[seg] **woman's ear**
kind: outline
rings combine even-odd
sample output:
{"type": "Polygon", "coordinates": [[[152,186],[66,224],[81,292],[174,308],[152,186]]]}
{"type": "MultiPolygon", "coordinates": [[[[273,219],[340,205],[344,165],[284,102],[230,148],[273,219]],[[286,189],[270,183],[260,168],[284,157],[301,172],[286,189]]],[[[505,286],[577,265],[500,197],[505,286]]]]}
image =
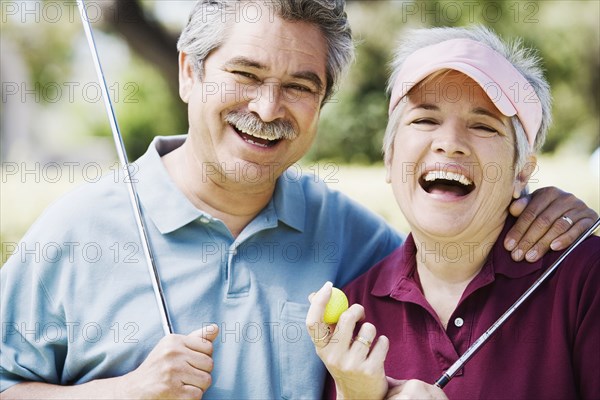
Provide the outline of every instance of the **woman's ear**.
{"type": "Polygon", "coordinates": [[[529,180],[533,174],[537,169],[537,160],[536,155],[530,154],[521,170],[516,174],[514,183],[513,198],[520,198],[523,191],[526,187],[529,180]]]}
{"type": "Polygon", "coordinates": [[[192,65],[190,57],[187,53],[183,52],[179,52],[179,90],[180,98],[187,104],[196,78],[196,74],[192,65]]]}

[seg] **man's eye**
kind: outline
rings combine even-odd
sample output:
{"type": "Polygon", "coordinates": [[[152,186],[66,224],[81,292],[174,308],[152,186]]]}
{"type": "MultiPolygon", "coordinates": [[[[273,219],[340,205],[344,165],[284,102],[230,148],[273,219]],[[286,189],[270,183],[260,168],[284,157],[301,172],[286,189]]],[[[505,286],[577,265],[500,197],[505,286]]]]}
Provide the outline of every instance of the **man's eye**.
{"type": "Polygon", "coordinates": [[[240,77],[255,81],[259,80],[258,79],[256,75],[243,71],[231,71],[231,73],[240,77]]]}
{"type": "Polygon", "coordinates": [[[285,86],[287,87],[285,88],[292,90],[304,93],[312,93],[313,91],[312,89],[306,86],[298,84],[290,84],[285,86]]]}

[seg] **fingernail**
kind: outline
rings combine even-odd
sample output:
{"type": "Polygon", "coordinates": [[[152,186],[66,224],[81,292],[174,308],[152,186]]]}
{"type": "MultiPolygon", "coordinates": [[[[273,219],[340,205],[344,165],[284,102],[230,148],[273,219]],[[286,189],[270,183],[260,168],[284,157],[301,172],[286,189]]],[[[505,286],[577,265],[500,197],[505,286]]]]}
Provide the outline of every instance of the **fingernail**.
{"type": "Polygon", "coordinates": [[[553,241],[550,246],[552,250],[556,251],[561,249],[561,242],[559,241],[553,241]]]}
{"type": "Polygon", "coordinates": [[[333,285],[331,281],[329,281],[325,282],[325,283],[320,290],[322,290],[326,288],[327,286],[332,287],[333,285]]]}
{"type": "Polygon", "coordinates": [[[515,248],[516,244],[516,240],[512,239],[510,239],[507,244],[507,248],[510,252],[511,251],[515,248]]]}
{"type": "Polygon", "coordinates": [[[517,249],[517,250],[513,252],[513,259],[515,259],[517,261],[521,261],[524,253],[523,250],[519,249],[517,249]]]}
{"type": "Polygon", "coordinates": [[[535,261],[536,257],[537,259],[538,252],[535,250],[530,250],[526,255],[526,259],[529,261],[535,261]]]}

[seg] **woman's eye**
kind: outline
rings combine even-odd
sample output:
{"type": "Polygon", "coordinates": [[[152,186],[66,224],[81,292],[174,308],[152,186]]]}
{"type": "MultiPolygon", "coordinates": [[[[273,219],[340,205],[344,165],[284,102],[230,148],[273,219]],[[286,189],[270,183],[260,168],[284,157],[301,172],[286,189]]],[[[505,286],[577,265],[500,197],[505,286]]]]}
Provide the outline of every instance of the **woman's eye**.
{"type": "Polygon", "coordinates": [[[412,124],[423,125],[436,125],[437,123],[438,122],[434,120],[429,118],[421,118],[412,122],[412,124]]]}
{"type": "Polygon", "coordinates": [[[495,129],[489,126],[485,125],[477,125],[472,127],[474,128],[472,129],[476,129],[478,130],[487,132],[492,133],[497,133],[499,132],[495,129]]]}

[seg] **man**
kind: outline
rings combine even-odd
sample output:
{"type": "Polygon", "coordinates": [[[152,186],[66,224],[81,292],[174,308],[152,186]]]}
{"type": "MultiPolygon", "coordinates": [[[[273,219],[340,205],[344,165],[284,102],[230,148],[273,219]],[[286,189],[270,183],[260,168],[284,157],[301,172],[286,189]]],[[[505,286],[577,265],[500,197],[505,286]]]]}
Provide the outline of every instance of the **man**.
{"type": "MultiPolygon", "coordinates": [[[[56,398],[264,398],[319,398],[325,374],[303,325],[308,306],[305,296],[328,279],[342,286],[395,249],[402,239],[380,219],[308,176],[298,178],[284,171],[307,152],[316,134],[319,112],[353,55],[351,36],[342,1],[284,0],[273,3],[255,2],[260,18],[241,18],[244,3],[202,0],[195,8],[179,42],[180,95],[188,105],[189,129],[186,137],[157,138],[138,163],[137,186],[166,300],[176,334],[162,338],[162,329],[146,268],[138,259],[136,233],[124,184],[108,179],[77,191],[52,207],[26,235],[22,248],[31,249],[37,243],[79,243],[81,248],[101,250],[95,252],[55,252],[36,260],[24,253],[13,256],[2,270],[3,346],[1,364],[3,397],[56,398]]],[[[526,220],[513,235],[517,239],[542,238],[541,250],[571,225],[559,217],[568,212],[575,225],[563,239],[573,240],[591,213],[575,199],[552,193],[532,201],[537,204],[527,215],[543,215],[556,223],[522,235],[529,225],[526,220]]]]}

